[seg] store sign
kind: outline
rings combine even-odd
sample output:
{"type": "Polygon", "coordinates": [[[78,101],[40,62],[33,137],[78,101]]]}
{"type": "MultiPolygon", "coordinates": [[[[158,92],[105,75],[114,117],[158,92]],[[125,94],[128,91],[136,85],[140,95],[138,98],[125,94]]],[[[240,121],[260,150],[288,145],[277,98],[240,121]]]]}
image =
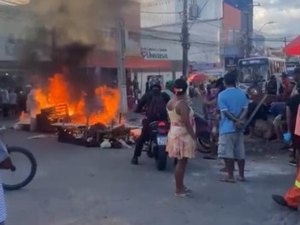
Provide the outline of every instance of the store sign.
{"type": "Polygon", "coordinates": [[[167,49],[161,48],[142,48],[141,50],[141,54],[144,59],[149,60],[169,60],[168,53],[167,49]]]}
{"type": "Polygon", "coordinates": [[[167,60],[165,61],[174,60],[182,60],[182,47],[180,43],[181,42],[174,41],[170,41],[170,39],[175,39],[174,35],[167,36],[167,35],[163,36],[164,33],[154,32],[149,32],[144,34],[144,37],[141,38],[141,46],[140,51],[141,57],[142,57],[146,60],[167,60]]]}

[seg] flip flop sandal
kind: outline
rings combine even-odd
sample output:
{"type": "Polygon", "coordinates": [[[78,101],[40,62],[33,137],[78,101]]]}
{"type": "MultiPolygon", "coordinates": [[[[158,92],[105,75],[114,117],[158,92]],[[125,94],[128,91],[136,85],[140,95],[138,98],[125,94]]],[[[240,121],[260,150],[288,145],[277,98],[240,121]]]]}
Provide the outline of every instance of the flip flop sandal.
{"type": "Polygon", "coordinates": [[[175,197],[181,198],[185,198],[188,197],[187,193],[175,193],[175,197]]]}
{"type": "Polygon", "coordinates": [[[240,182],[245,182],[248,181],[244,178],[239,177],[236,179],[240,182]]]}
{"type": "Polygon", "coordinates": [[[233,179],[223,178],[219,180],[222,182],[229,183],[233,184],[237,182],[233,179]]]}

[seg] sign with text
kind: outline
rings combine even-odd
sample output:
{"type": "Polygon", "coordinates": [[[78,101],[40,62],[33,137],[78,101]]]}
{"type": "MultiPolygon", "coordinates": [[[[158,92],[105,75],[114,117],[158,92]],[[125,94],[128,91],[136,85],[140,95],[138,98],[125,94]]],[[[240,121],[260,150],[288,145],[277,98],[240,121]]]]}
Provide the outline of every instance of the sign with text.
{"type": "Polygon", "coordinates": [[[142,57],[146,60],[181,60],[182,58],[182,48],[180,42],[174,42],[169,40],[174,37],[170,36],[170,37],[156,38],[149,37],[143,38],[141,40],[141,44],[140,53],[142,57]],[[163,38],[164,38],[168,39],[168,40],[164,40],[163,38]]]}
{"type": "Polygon", "coordinates": [[[149,60],[169,60],[168,53],[167,49],[161,48],[141,48],[141,54],[144,59],[149,60]]]}

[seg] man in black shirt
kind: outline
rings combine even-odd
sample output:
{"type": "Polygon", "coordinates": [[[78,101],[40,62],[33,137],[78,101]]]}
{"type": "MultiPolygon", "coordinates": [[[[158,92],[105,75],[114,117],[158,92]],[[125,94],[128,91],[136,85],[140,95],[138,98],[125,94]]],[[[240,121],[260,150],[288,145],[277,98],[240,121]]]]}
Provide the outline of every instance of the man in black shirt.
{"type": "Polygon", "coordinates": [[[151,122],[158,121],[168,121],[168,116],[166,106],[170,98],[167,93],[161,92],[161,87],[159,83],[155,83],[151,85],[150,89],[140,100],[138,104],[137,108],[135,112],[138,113],[146,112],[146,119],[143,120],[143,126],[141,134],[136,143],[135,152],[134,150],[134,155],[131,161],[132,164],[137,165],[138,163],[138,157],[140,157],[144,143],[148,140],[150,136],[149,125],[151,122]]]}

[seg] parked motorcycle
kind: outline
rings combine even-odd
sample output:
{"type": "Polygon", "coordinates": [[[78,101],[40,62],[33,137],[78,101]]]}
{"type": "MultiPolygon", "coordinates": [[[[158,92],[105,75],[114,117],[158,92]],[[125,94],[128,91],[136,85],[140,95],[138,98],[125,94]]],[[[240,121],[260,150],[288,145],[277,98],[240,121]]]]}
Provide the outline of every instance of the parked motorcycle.
{"type": "Polygon", "coordinates": [[[150,139],[147,146],[147,153],[150,158],[154,158],[155,160],[157,170],[162,171],[166,169],[168,155],[166,151],[167,137],[170,126],[168,122],[164,121],[155,121],[149,124],[150,131],[150,139]]]}
{"type": "Polygon", "coordinates": [[[200,144],[205,150],[209,150],[211,147],[211,134],[208,126],[208,122],[200,117],[196,116],[195,115],[196,128],[196,132],[198,139],[198,140],[200,144]]]}

